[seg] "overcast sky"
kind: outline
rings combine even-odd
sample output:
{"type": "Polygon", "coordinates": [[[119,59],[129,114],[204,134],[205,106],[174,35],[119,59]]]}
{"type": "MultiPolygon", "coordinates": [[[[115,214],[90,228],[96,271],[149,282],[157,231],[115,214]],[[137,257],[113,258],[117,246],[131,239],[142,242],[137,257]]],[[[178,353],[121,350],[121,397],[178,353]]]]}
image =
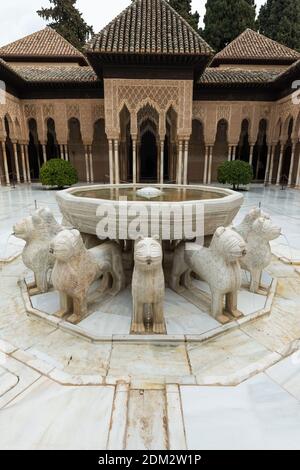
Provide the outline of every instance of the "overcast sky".
{"type": "MultiPolygon", "coordinates": [[[[0,45],[4,45],[40,29],[44,27],[46,23],[35,13],[42,6],[49,6],[49,0],[1,0],[0,33],[0,45]]],[[[127,6],[129,5],[131,0],[77,0],[77,4],[86,21],[93,26],[96,32],[100,31],[104,26],[127,6]]],[[[193,8],[200,12],[202,19],[205,12],[205,6],[206,0],[193,0],[193,8]]],[[[260,6],[267,0],[256,0],[257,5],[260,6]]]]}

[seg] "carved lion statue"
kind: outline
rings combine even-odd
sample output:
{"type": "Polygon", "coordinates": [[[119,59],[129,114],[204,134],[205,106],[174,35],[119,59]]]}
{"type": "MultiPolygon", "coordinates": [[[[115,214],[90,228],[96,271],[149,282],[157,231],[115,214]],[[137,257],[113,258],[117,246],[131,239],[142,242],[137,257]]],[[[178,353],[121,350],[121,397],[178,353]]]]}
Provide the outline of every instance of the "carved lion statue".
{"type": "Polygon", "coordinates": [[[244,240],[245,241],[247,241],[248,237],[249,234],[252,229],[253,225],[258,218],[262,217],[266,219],[270,219],[270,216],[259,208],[257,207],[258,208],[254,208],[247,214],[246,215],[241,223],[233,228],[244,240]]]}
{"type": "Polygon", "coordinates": [[[63,228],[55,219],[51,210],[47,208],[43,208],[34,212],[34,214],[23,219],[13,227],[15,236],[26,241],[22,254],[22,258],[25,266],[34,272],[35,282],[29,286],[32,294],[37,293],[42,293],[47,292],[49,287],[48,274],[54,264],[54,259],[49,250],[50,244],[52,240],[63,228]]]}
{"type": "Polygon", "coordinates": [[[68,321],[72,323],[77,323],[83,319],[87,314],[87,299],[88,291],[93,282],[99,279],[107,278],[108,273],[111,278],[111,285],[107,284],[106,288],[111,295],[115,295],[121,291],[125,286],[125,277],[122,262],[122,256],[120,248],[115,242],[106,242],[98,246],[88,250],[85,246],[79,231],[74,229],[61,231],[53,240],[51,244],[50,251],[55,258],[55,262],[52,274],[52,280],[54,288],[59,291],[61,300],[61,309],[55,316],[62,317],[69,314],[68,321]]]}
{"type": "Polygon", "coordinates": [[[161,244],[158,239],[152,238],[141,238],[136,241],[134,251],[134,263],[135,261],[132,283],[133,311],[133,316],[131,330],[132,333],[145,333],[144,314],[144,310],[145,306],[150,306],[152,310],[153,326],[153,333],[160,334],[164,334],[166,331],[164,319],[163,307],[165,292],[165,283],[162,265],[163,256],[161,244]]]}
{"type": "Polygon", "coordinates": [[[271,220],[260,216],[254,223],[251,230],[248,235],[247,240],[247,253],[241,263],[242,268],[248,270],[251,276],[250,291],[254,293],[258,293],[260,288],[261,278],[263,270],[270,264],[272,257],[270,241],[278,238],[281,234],[281,228],[273,224],[271,220]]]}
{"type": "Polygon", "coordinates": [[[175,251],[172,270],[171,274],[170,285],[173,290],[180,293],[182,284],[185,288],[190,288],[189,272],[195,272],[203,281],[207,282],[210,288],[212,301],[211,310],[211,315],[222,323],[227,323],[229,319],[223,314],[224,306],[224,296],[226,300],[226,311],[235,317],[241,316],[237,309],[237,294],[241,284],[241,274],[240,261],[246,254],[246,245],[241,236],[229,228],[220,227],[216,230],[209,248],[201,247],[195,244],[181,244],[175,251]]]}

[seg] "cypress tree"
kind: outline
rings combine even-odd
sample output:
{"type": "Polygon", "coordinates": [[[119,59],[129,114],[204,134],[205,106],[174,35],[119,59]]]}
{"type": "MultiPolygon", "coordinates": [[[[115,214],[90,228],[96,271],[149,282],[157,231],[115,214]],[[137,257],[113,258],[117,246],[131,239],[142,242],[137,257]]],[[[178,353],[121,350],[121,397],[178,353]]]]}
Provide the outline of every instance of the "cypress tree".
{"type": "Polygon", "coordinates": [[[300,0],[267,0],[266,4],[261,7],[259,14],[258,20],[259,32],[291,48],[300,51],[300,0]]]}
{"type": "Polygon", "coordinates": [[[170,5],[197,31],[199,30],[199,24],[200,16],[198,12],[197,11],[193,13],[192,12],[192,0],[169,0],[170,5]]]}
{"type": "Polygon", "coordinates": [[[207,0],[206,7],[206,13],[204,19],[204,26],[203,35],[206,40],[216,51],[220,51],[247,28],[256,29],[256,6],[254,0],[207,0]]]}
{"type": "Polygon", "coordinates": [[[93,32],[93,28],[86,23],[83,18],[82,15],[76,7],[76,0],[48,0],[53,6],[46,8],[42,8],[37,11],[38,15],[47,21],[51,21],[47,24],[54,29],[73,45],[80,50],[81,50],[93,32]]]}

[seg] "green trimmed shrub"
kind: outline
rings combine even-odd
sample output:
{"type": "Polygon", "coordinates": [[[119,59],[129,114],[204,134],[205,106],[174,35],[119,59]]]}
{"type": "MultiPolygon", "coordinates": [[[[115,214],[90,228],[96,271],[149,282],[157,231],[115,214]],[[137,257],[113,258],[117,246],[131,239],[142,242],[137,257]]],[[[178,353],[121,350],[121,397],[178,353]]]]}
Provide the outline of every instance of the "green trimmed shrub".
{"type": "Polygon", "coordinates": [[[78,182],[78,177],[77,173],[75,169],[70,162],[60,159],[52,159],[44,163],[40,171],[40,180],[43,186],[57,187],[60,189],[66,187],[72,186],[78,182]]]}
{"type": "Polygon", "coordinates": [[[234,161],[227,161],[220,165],[218,169],[218,182],[224,184],[231,184],[234,190],[238,190],[241,185],[246,185],[250,184],[253,179],[253,170],[252,166],[248,163],[240,160],[236,160],[234,161]]]}

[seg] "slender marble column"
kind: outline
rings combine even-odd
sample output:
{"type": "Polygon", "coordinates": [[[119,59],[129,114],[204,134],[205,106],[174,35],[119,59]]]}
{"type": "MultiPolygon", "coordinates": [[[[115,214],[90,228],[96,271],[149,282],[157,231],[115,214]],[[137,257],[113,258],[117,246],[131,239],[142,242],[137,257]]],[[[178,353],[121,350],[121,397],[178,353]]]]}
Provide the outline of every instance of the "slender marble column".
{"type": "Polygon", "coordinates": [[[161,140],[160,143],[160,184],[163,184],[164,182],[164,140],[161,140]]]}
{"type": "Polygon", "coordinates": [[[86,172],[86,178],[88,183],[90,182],[90,178],[89,163],[89,146],[87,145],[85,145],[85,156],[86,172]]]}
{"type": "Polygon", "coordinates": [[[271,159],[272,149],[272,145],[269,145],[268,150],[267,161],[266,165],[265,176],[264,183],[267,184],[269,176],[269,171],[271,159]]]}
{"type": "Polygon", "coordinates": [[[182,184],[182,169],[183,151],[183,142],[181,139],[179,142],[179,151],[177,169],[177,184],[182,184]]]}
{"type": "Polygon", "coordinates": [[[285,145],[281,144],[280,149],[280,155],[278,169],[276,183],[276,185],[279,185],[280,183],[282,167],[283,161],[284,150],[284,146],[285,145]]]}
{"type": "Polygon", "coordinates": [[[132,139],[133,151],[133,184],[136,184],[137,182],[137,157],[136,150],[137,142],[135,138],[132,139]]]}
{"type": "Polygon", "coordinates": [[[204,168],[203,183],[206,184],[207,182],[207,177],[208,163],[208,159],[209,155],[210,147],[206,145],[205,148],[205,157],[204,168]]]}
{"type": "Polygon", "coordinates": [[[64,149],[64,145],[62,144],[59,145],[60,151],[60,158],[63,160],[67,159],[65,158],[64,149]]]}
{"type": "Polygon", "coordinates": [[[114,142],[114,148],[115,166],[115,184],[120,184],[120,179],[119,162],[119,143],[117,139],[115,139],[114,142]]]}
{"type": "Polygon", "coordinates": [[[184,165],[183,180],[183,184],[186,185],[188,184],[188,160],[189,146],[189,142],[187,139],[184,144],[184,165]]]}
{"type": "Polygon", "coordinates": [[[249,164],[252,165],[253,161],[254,146],[256,145],[250,144],[250,149],[249,160],[249,164]]]}
{"type": "Polygon", "coordinates": [[[109,172],[110,184],[114,184],[114,173],[113,156],[113,140],[111,139],[109,139],[109,172]]]}
{"type": "Polygon", "coordinates": [[[209,159],[208,176],[208,184],[211,184],[212,170],[212,166],[213,152],[213,148],[214,147],[210,146],[209,155],[209,159]]]}
{"type": "Polygon", "coordinates": [[[228,161],[231,161],[232,157],[232,147],[233,146],[229,145],[228,150],[228,161]]]}
{"type": "Polygon", "coordinates": [[[20,174],[19,167],[18,156],[17,147],[17,143],[13,143],[13,149],[15,165],[16,172],[17,182],[20,183],[20,174]]]}
{"type": "Polygon", "coordinates": [[[237,145],[233,145],[232,148],[232,161],[235,161],[236,159],[236,157],[237,145]]]}
{"type": "Polygon", "coordinates": [[[64,144],[64,150],[65,160],[68,161],[69,161],[68,145],[69,144],[64,144]]]}
{"type": "Polygon", "coordinates": [[[93,159],[92,146],[89,146],[89,155],[90,171],[90,179],[91,183],[94,183],[94,176],[93,159]]]}
{"type": "Polygon", "coordinates": [[[8,167],[7,160],[6,145],[4,141],[2,141],[2,149],[4,165],[4,169],[5,175],[6,185],[9,186],[10,186],[10,181],[8,167]]]}
{"type": "Polygon", "coordinates": [[[43,160],[44,163],[48,162],[47,161],[47,155],[46,148],[46,144],[42,144],[43,160]]]}
{"type": "Polygon", "coordinates": [[[30,165],[29,159],[29,155],[28,144],[26,144],[25,147],[25,157],[27,172],[27,177],[28,183],[31,183],[30,165]]]}
{"type": "Polygon", "coordinates": [[[25,160],[25,153],[24,144],[20,144],[21,150],[21,155],[22,167],[22,171],[24,183],[27,183],[26,165],[25,160]]]}
{"type": "Polygon", "coordinates": [[[269,184],[272,184],[273,173],[274,165],[275,152],[276,148],[276,144],[273,144],[271,147],[270,165],[268,181],[269,184]]]}
{"type": "Polygon", "coordinates": [[[292,183],[293,172],[295,156],[296,146],[295,142],[294,144],[293,142],[292,147],[291,159],[290,166],[288,182],[288,186],[291,187],[292,183]]]}

